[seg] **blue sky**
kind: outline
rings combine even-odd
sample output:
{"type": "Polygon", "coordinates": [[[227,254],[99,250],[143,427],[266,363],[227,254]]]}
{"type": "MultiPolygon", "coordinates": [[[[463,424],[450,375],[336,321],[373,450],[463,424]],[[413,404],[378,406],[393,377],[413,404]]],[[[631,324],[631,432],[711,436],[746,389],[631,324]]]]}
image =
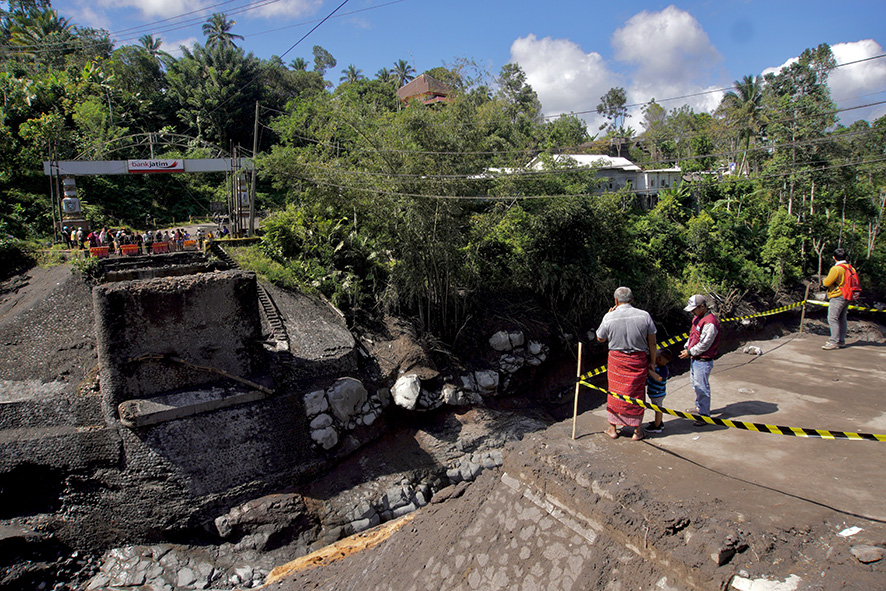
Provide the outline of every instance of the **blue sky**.
{"type": "MultiPolygon", "coordinates": [[[[151,34],[164,40],[164,49],[178,56],[178,46],[204,42],[201,26],[212,12],[224,12],[237,23],[231,31],[246,38],[238,44],[262,59],[281,54],[286,64],[298,56],[312,62],[312,46],[321,45],[335,57],[338,65],[327,73],[327,78],[337,84],[342,70],[353,64],[368,77],[404,58],[419,72],[463,58],[470,60],[494,77],[507,62],[519,63],[539,96],[546,115],[573,112],[583,114],[593,134],[598,122],[594,109],[607,89],[620,85],[628,91],[629,103],[643,104],[653,97],[669,110],[687,103],[697,111],[712,109],[723,94],[717,91],[748,74],[760,74],[788,63],[805,49],[825,42],[831,45],[839,64],[886,54],[886,3],[882,0],[847,0],[840,2],[813,0],[693,0],[682,2],[631,1],[607,2],[560,0],[486,0],[434,2],[426,0],[350,0],[299,44],[298,40],[342,4],[342,0],[54,0],[53,7],[76,24],[108,29],[118,45],[135,44],[141,35],[151,34]]],[[[886,101],[886,57],[836,69],[830,79],[832,95],[840,108],[886,101]]],[[[840,113],[842,124],[886,115],[886,104],[840,113]]],[[[628,123],[639,130],[641,117],[637,107],[628,123]]]]}

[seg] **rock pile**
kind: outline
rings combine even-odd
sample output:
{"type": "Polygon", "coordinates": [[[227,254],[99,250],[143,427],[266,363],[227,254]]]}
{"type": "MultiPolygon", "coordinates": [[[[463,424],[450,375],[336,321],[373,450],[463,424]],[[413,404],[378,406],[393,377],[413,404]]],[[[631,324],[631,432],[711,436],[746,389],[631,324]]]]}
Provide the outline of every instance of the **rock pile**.
{"type": "Polygon", "coordinates": [[[361,381],[354,378],[347,377],[337,380],[330,388],[310,392],[304,396],[305,411],[310,424],[311,438],[316,444],[325,450],[332,449],[338,443],[341,433],[352,430],[358,426],[370,426],[376,421],[390,401],[389,392],[383,388],[371,396],[361,381]]]}
{"type": "Polygon", "coordinates": [[[417,374],[407,373],[399,376],[391,390],[395,404],[408,410],[432,410],[444,405],[457,406],[482,404],[485,397],[494,397],[508,391],[512,385],[512,376],[525,367],[535,367],[544,362],[549,353],[549,348],[542,343],[531,341],[525,346],[525,335],[521,332],[497,331],[487,342],[498,357],[493,363],[493,368],[470,370],[446,380],[438,391],[423,383],[417,374]]]}
{"type": "Polygon", "coordinates": [[[119,591],[136,588],[146,591],[165,591],[199,589],[210,589],[253,588],[261,585],[270,570],[230,554],[220,554],[214,549],[202,550],[198,548],[167,544],[151,546],[127,546],[111,550],[104,555],[100,573],[93,577],[85,587],[87,591],[119,591]]]}
{"type": "Polygon", "coordinates": [[[519,331],[498,331],[490,337],[488,343],[497,356],[492,368],[471,370],[444,380],[442,386],[435,386],[437,380],[423,381],[418,373],[403,373],[396,380],[391,389],[381,388],[372,396],[360,381],[354,378],[341,378],[329,388],[310,392],[304,396],[305,411],[309,421],[312,440],[324,450],[330,450],[338,444],[342,434],[359,426],[373,425],[392,399],[398,407],[412,411],[430,411],[446,405],[451,406],[482,405],[484,398],[498,396],[510,388],[513,375],[523,368],[538,366],[547,359],[549,348],[542,343],[531,341],[527,344],[524,334],[519,331]]]}

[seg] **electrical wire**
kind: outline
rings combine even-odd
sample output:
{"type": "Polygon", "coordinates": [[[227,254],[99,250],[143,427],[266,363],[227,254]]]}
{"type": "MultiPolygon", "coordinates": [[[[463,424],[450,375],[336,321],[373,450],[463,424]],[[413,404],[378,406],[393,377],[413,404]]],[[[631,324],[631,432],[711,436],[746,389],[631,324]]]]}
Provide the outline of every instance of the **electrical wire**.
{"type": "MultiPolygon", "coordinates": [[[[521,154],[532,156],[537,154],[542,150],[536,149],[523,149],[484,151],[426,151],[391,148],[372,149],[377,152],[412,155],[417,156],[497,156],[521,154]]],[[[684,158],[666,158],[644,162],[644,164],[664,164],[702,158],[725,156],[732,152],[713,153],[684,158]]],[[[833,141],[832,135],[821,138],[815,138],[794,143],[783,143],[776,146],[766,144],[753,148],[757,150],[769,150],[775,147],[789,147],[814,142],[833,141]]],[[[296,134],[291,134],[287,137],[329,148],[340,148],[341,142],[334,143],[296,134]]],[[[886,100],[877,102],[824,112],[820,116],[822,117],[848,111],[886,104],[886,100]]],[[[869,128],[862,130],[843,133],[835,137],[839,139],[850,138],[860,134],[879,133],[879,128],[869,128]]],[[[788,118],[772,120],[769,124],[788,124],[808,119],[808,117],[792,117],[788,118]]],[[[551,149],[559,152],[579,151],[581,146],[558,146],[551,149]]],[[[687,142],[694,138],[708,135],[703,132],[684,136],[680,139],[687,142]]],[[[751,127],[734,127],[730,129],[733,135],[751,127]]],[[[651,143],[654,141],[641,139],[637,143],[647,142],[651,143]]],[[[273,127],[264,126],[270,130],[276,132],[273,127]]]]}
{"type": "MultiPolygon", "coordinates": [[[[560,195],[509,195],[505,196],[485,195],[441,195],[387,191],[362,185],[349,185],[327,181],[309,177],[295,177],[301,181],[345,191],[365,192],[392,197],[401,197],[452,200],[497,201],[564,198],[592,197],[598,195],[589,193],[560,195]]],[[[886,156],[868,160],[829,165],[818,170],[827,170],[881,163],[886,163],[886,156]]],[[[735,179],[741,181],[750,181],[766,179],[786,178],[796,173],[793,171],[787,172],[769,173],[752,177],[735,179]]],[[[630,193],[635,194],[656,194],[661,192],[661,188],[631,188],[630,193]]],[[[714,181],[706,181],[694,182],[692,186],[712,186],[732,179],[718,179],[714,181]]]]}

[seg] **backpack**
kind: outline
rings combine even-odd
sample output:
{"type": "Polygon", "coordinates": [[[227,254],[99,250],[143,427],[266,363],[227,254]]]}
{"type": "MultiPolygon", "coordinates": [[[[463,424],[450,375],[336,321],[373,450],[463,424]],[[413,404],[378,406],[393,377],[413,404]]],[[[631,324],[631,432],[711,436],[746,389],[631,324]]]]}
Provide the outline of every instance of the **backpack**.
{"type": "Polygon", "coordinates": [[[850,264],[841,264],[840,267],[844,269],[845,273],[843,284],[840,286],[841,296],[847,301],[857,301],[861,294],[861,290],[857,272],[850,264]]]}

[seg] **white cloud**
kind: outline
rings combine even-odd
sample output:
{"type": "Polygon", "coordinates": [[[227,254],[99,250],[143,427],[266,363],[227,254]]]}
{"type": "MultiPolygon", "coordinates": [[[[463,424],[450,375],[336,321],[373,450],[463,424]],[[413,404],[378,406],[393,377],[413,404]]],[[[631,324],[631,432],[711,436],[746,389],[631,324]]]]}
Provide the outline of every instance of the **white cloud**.
{"type": "MultiPolygon", "coordinates": [[[[654,97],[668,110],[687,104],[697,111],[711,111],[718,105],[723,93],[709,92],[721,87],[710,83],[712,71],[723,58],[697,20],[687,12],[671,6],[659,12],[644,11],[635,15],[612,35],[615,61],[610,67],[598,52],[587,53],[576,43],[568,39],[538,38],[533,35],[518,39],[511,45],[511,60],[519,64],[527,75],[528,82],[537,92],[546,114],[594,111],[602,96],[612,87],[625,87],[629,104],[644,104],[654,97]],[[621,75],[615,71],[619,61],[631,71],[621,75]],[[674,97],[688,97],[673,101],[662,100],[674,97]]],[[[582,115],[593,134],[604,119],[592,112],[582,115]]],[[[642,116],[640,107],[631,108],[627,124],[638,130],[642,116]]]]}
{"type": "Polygon", "coordinates": [[[197,38],[192,36],[180,40],[167,42],[164,39],[161,43],[161,50],[167,53],[177,59],[181,58],[183,54],[182,47],[183,46],[191,50],[192,46],[200,41],[197,38]]]}
{"type": "Polygon", "coordinates": [[[74,22],[84,26],[92,27],[98,29],[110,29],[111,25],[111,21],[103,11],[96,11],[94,6],[90,4],[77,4],[72,13],[65,13],[65,16],[69,16],[74,22]]]}
{"type": "Polygon", "coordinates": [[[322,0],[282,0],[268,4],[257,10],[254,14],[259,17],[268,19],[300,17],[309,14],[313,14],[322,4],[322,0]]]}
{"type": "MultiPolygon", "coordinates": [[[[834,69],[830,74],[828,81],[832,98],[840,109],[878,102],[884,100],[883,90],[886,85],[886,59],[881,58],[856,63],[834,69]]],[[[831,48],[838,65],[885,54],[883,48],[872,39],[854,42],[833,44],[831,48]]],[[[886,104],[840,112],[839,117],[842,124],[847,125],[860,119],[865,119],[871,122],[880,117],[886,115],[886,104]]]]}
{"type": "Polygon", "coordinates": [[[646,103],[652,98],[659,99],[697,95],[680,100],[678,104],[661,103],[668,110],[687,103],[696,110],[710,110],[716,107],[722,95],[718,93],[700,94],[719,87],[709,85],[713,68],[719,64],[723,58],[697,20],[690,14],[671,5],[660,12],[642,11],[628,20],[625,26],[615,31],[612,38],[616,59],[636,67],[628,89],[629,103],[646,103]]]}
{"type": "MultiPolygon", "coordinates": [[[[567,39],[537,38],[534,33],[514,41],[511,47],[511,61],[520,65],[527,77],[527,81],[537,93],[545,114],[550,115],[573,112],[594,111],[602,96],[611,88],[619,85],[619,77],[607,68],[601,55],[595,52],[585,53],[579,45],[567,39]]],[[[582,114],[592,134],[596,131],[603,119],[594,112],[582,114]]]]}
{"type": "Polygon", "coordinates": [[[782,65],[774,67],[767,68],[762,71],[761,76],[764,76],[770,73],[777,74],[783,69],[788,67],[799,60],[799,57],[794,57],[785,61],[782,65]]]}
{"type": "MultiPolygon", "coordinates": [[[[188,18],[200,17],[199,11],[206,7],[205,16],[209,16],[211,12],[225,12],[224,7],[206,0],[195,1],[191,0],[99,0],[98,4],[102,7],[108,9],[119,9],[123,8],[134,9],[146,20],[171,18],[188,13],[188,18]]],[[[235,20],[250,18],[279,19],[284,18],[295,18],[314,13],[322,4],[322,0],[278,0],[252,10],[236,14],[228,15],[235,20]]]]}
{"type": "Polygon", "coordinates": [[[172,17],[197,10],[206,5],[202,2],[195,2],[188,0],[100,0],[99,3],[102,7],[114,9],[125,8],[133,8],[140,12],[142,16],[149,18],[165,18],[172,17]]]}
{"type": "Polygon", "coordinates": [[[660,12],[653,13],[642,11],[627,21],[626,25],[615,32],[612,38],[617,60],[638,65],[637,77],[647,81],[659,81],[671,83],[686,83],[705,75],[722,58],[697,20],[689,13],[676,8],[672,5],[660,12]]]}

